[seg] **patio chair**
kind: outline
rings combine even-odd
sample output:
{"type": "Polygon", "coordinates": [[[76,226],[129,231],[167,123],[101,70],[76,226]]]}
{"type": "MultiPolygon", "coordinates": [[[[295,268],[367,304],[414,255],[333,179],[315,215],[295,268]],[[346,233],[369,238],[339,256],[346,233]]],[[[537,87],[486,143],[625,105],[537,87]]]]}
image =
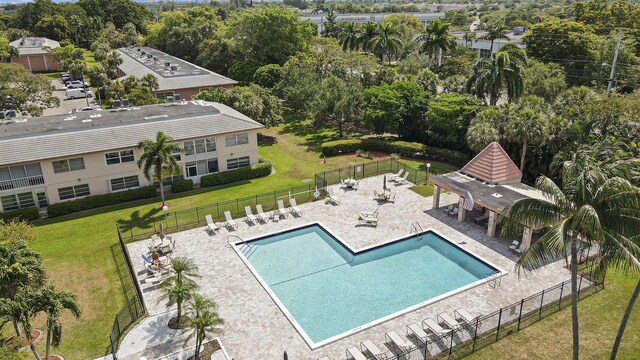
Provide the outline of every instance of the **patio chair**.
{"type": "Polygon", "coordinates": [[[481,315],[474,316],[470,314],[467,310],[463,308],[459,308],[459,309],[454,310],[454,318],[460,322],[468,327],[474,327],[477,325],[478,329],[479,328],[481,324],[480,319],[481,315]]]}
{"type": "Polygon", "coordinates": [[[452,205],[451,203],[449,206],[443,209],[444,214],[445,213],[449,213],[453,211],[454,207],[453,203],[452,205]]]}
{"type": "Polygon", "coordinates": [[[515,240],[513,240],[509,248],[510,250],[514,251],[519,247],[520,243],[516,238],[515,240]]]}
{"type": "Polygon", "coordinates": [[[229,227],[235,230],[239,229],[238,228],[238,225],[232,217],[230,211],[225,211],[224,213],[226,221],[225,223],[227,227],[229,227]]]}
{"type": "Polygon", "coordinates": [[[352,184],[352,188],[355,190],[358,190],[359,185],[360,181],[359,179],[358,181],[354,181],[356,182],[352,184]]]}
{"type": "Polygon", "coordinates": [[[213,220],[211,215],[209,214],[205,216],[205,217],[207,224],[207,229],[206,227],[207,232],[211,234],[215,234],[215,232],[220,230],[219,228],[213,220]]]}
{"type": "Polygon", "coordinates": [[[356,347],[351,347],[346,350],[346,356],[347,360],[352,360],[350,359],[357,360],[367,360],[367,357],[356,347]]]}
{"type": "Polygon", "coordinates": [[[248,224],[249,222],[253,224],[257,222],[257,217],[253,214],[250,206],[245,206],[245,211],[246,215],[245,220],[248,224]]]}
{"type": "Polygon", "coordinates": [[[175,249],[175,241],[171,235],[166,235],[162,240],[161,244],[159,245],[159,249],[161,253],[165,254],[171,252],[175,249]]]}
{"type": "Polygon", "coordinates": [[[337,205],[338,205],[341,203],[341,199],[335,195],[332,188],[327,188],[328,197],[327,198],[325,202],[331,202],[337,205]]]}
{"type": "Polygon", "coordinates": [[[263,210],[262,206],[261,204],[257,204],[256,207],[257,214],[257,218],[261,220],[266,223],[268,221],[269,217],[263,210]]]}
{"type": "Polygon", "coordinates": [[[360,343],[361,347],[361,351],[366,354],[368,353],[371,357],[378,359],[382,359],[384,357],[384,353],[370,340],[368,339],[360,343]]]}
{"type": "Polygon", "coordinates": [[[397,185],[404,185],[409,183],[408,180],[408,178],[410,174],[409,172],[405,172],[403,176],[395,181],[397,185]]]}
{"type": "Polygon", "coordinates": [[[297,205],[295,198],[290,198],[289,201],[290,206],[289,209],[291,213],[296,215],[297,216],[302,216],[303,212],[297,205]]]}
{"type": "Polygon", "coordinates": [[[378,206],[375,211],[371,213],[369,212],[359,212],[358,214],[362,216],[363,217],[376,217],[380,214],[379,213],[380,206],[378,206]]]}
{"type": "Polygon", "coordinates": [[[523,243],[516,249],[514,249],[514,252],[518,254],[522,254],[526,249],[525,245],[523,243]]]}
{"type": "Polygon", "coordinates": [[[368,213],[359,212],[358,215],[358,220],[360,225],[370,225],[377,226],[378,220],[378,214],[376,213],[375,215],[368,213]]]}
{"type": "Polygon", "coordinates": [[[396,193],[394,192],[395,193],[391,193],[387,196],[386,200],[387,202],[391,202],[395,204],[396,193]]]}
{"type": "Polygon", "coordinates": [[[453,330],[457,330],[458,329],[463,325],[457,321],[447,313],[443,312],[444,313],[440,313],[437,317],[438,323],[443,324],[444,324],[448,327],[453,330]]]}
{"type": "MultiPolygon", "coordinates": [[[[172,266],[170,257],[168,256],[162,256],[158,257],[159,262],[160,260],[161,267],[170,267],[172,266]]],[[[144,261],[147,265],[149,265],[153,264],[153,260],[147,256],[143,254],[142,253],[142,257],[144,261]]]]}
{"type": "Polygon", "coordinates": [[[401,168],[396,174],[392,174],[388,176],[387,175],[387,180],[391,181],[395,181],[400,178],[401,178],[404,171],[405,170],[401,168]]]}
{"type": "Polygon", "coordinates": [[[478,223],[482,222],[487,219],[488,219],[490,214],[490,210],[488,209],[486,209],[483,215],[478,217],[474,218],[474,222],[478,223]]]}
{"type": "Polygon", "coordinates": [[[376,190],[373,191],[374,199],[380,201],[385,200],[385,193],[380,193],[376,190]]]}
{"type": "MultiPolygon", "coordinates": [[[[280,216],[284,216],[286,219],[286,215],[289,214],[289,210],[286,208],[285,208],[283,200],[279,200],[277,201],[278,207],[278,215],[280,216]]],[[[274,213],[274,217],[275,219],[275,215],[274,213]]]]}
{"type": "Polygon", "coordinates": [[[422,325],[424,330],[429,332],[438,337],[445,337],[451,335],[451,334],[453,330],[451,329],[446,329],[442,328],[439,324],[429,317],[428,319],[423,320],[422,325]]]}
{"type": "Polygon", "coordinates": [[[395,331],[390,331],[385,334],[385,341],[387,344],[391,344],[399,350],[403,350],[411,345],[395,331]]]}
{"type": "Polygon", "coordinates": [[[428,344],[427,343],[428,334],[424,331],[422,327],[416,323],[412,323],[412,324],[407,325],[406,330],[408,338],[409,336],[413,336],[418,340],[424,343],[424,344],[428,344]]]}
{"type": "Polygon", "coordinates": [[[453,216],[457,216],[459,212],[459,208],[456,206],[455,206],[452,211],[449,212],[449,215],[453,216]]]}

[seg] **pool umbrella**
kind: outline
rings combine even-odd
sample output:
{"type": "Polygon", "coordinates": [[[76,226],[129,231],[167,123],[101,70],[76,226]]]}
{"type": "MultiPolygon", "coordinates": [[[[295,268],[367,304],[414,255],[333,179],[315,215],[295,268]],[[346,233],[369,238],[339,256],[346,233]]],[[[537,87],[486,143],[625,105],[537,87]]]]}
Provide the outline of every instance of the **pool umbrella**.
{"type": "Polygon", "coordinates": [[[160,221],[159,228],[159,236],[160,238],[164,238],[163,227],[163,225],[160,221]]]}
{"type": "Polygon", "coordinates": [[[384,175],[383,186],[383,191],[385,191],[387,189],[386,184],[386,175],[384,175]]]}

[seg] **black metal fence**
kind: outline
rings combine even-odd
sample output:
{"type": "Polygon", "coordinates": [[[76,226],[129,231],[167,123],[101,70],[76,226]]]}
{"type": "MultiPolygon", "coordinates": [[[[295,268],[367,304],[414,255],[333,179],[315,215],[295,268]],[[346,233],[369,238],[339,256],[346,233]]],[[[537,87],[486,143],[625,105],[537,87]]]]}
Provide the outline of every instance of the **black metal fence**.
{"type": "Polygon", "coordinates": [[[426,172],[411,167],[404,163],[394,160],[378,160],[359,164],[315,174],[314,181],[304,185],[281,189],[269,192],[206,205],[189,209],[171,212],[138,220],[124,221],[119,221],[117,225],[124,242],[136,241],[148,238],[152,235],[159,232],[161,224],[165,234],[206,225],[205,215],[211,215],[214,221],[220,221],[224,219],[224,212],[229,211],[234,218],[245,216],[245,207],[250,206],[253,210],[257,204],[261,205],[264,211],[269,211],[277,208],[277,201],[282,200],[287,207],[291,198],[295,198],[296,202],[300,204],[321,199],[325,196],[325,186],[335,184],[339,181],[350,176],[359,179],[397,171],[402,168],[409,173],[408,181],[417,183],[426,177],[426,172]]]}
{"type": "MultiPolygon", "coordinates": [[[[467,326],[456,331],[451,335],[444,335],[429,338],[425,341],[417,341],[411,346],[392,355],[387,359],[460,359],[505,337],[531,325],[571,304],[571,282],[568,280],[533,295],[486,315],[482,316],[467,326]]],[[[578,274],[578,296],[579,300],[604,288],[604,273],[597,276],[592,272],[578,274]]],[[[589,270],[594,266],[587,266],[589,270]]],[[[494,283],[494,287],[500,285],[494,283]]]]}
{"type": "Polygon", "coordinates": [[[119,239],[118,244],[112,247],[112,252],[122,287],[125,298],[125,304],[115,317],[113,325],[109,335],[109,348],[108,353],[112,354],[114,360],[116,359],[116,353],[119,347],[120,341],[127,329],[139,319],[143,317],[146,313],[142,300],[142,294],[138,284],[135,279],[135,276],[129,255],[119,230],[118,235],[119,239]]]}

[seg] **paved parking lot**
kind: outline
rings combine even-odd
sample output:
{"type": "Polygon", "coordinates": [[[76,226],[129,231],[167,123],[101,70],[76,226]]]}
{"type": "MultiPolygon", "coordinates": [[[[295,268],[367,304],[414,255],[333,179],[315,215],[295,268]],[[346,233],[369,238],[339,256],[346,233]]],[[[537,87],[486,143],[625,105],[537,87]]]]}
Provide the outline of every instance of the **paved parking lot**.
{"type": "MultiPolygon", "coordinates": [[[[43,112],[43,116],[54,115],[66,114],[71,113],[73,109],[87,106],[87,101],[85,98],[70,100],[65,100],[66,92],[64,84],[59,80],[52,80],[52,84],[54,85],[56,89],[52,94],[60,99],[60,107],[45,109],[43,112]]],[[[89,98],[89,106],[95,106],[97,105],[94,98],[89,98]]]]}

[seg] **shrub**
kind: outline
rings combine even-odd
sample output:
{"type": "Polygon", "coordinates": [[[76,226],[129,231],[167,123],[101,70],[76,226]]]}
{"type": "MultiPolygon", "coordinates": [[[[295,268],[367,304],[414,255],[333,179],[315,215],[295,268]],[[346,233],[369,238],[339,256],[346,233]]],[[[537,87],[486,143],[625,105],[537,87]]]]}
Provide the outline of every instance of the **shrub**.
{"type": "Polygon", "coordinates": [[[255,165],[208,175],[201,177],[200,187],[209,187],[221,185],[243,180],[251,179],[266,176],[268,176],[271,172],[272,165],[269,161],[261,159],[259,163],[255,165]]]}
{"type": "Polygon", "coordinates": [[[9,221],[13,219],[22,220],[34,220],[39,218],[39,212],[37,208],[31,207],[33,208],[26,208],[0,213],[0,220],[9,221]]]}
{"type": "Polygon", "coordinates": [[[391,159],[396,161],[400,160],[401,156],[400,155],[396,153],[391,153],[393,154],[390,154],[391,159]]]}
{"type": "Polygon", "coordinates": [[[418,157],[431,159],[462,166],[470,159],[466,154],[460,152],[447,149],[426,146],[422,143],[399,141],[391,141],[382,139],[368,138],[363,139],[351,139],[326,142],[321,145],[321,150],[323,154],[328,156],[335,155],[339,153],[352,152],[362,149],[370,151],[378,151],[395,154],[399,156],[412,157],[418,157]]]}
{"type": "Polygon", "coordinates": [[[192,190],[193,188],[193,180],[189,179],[185,179],[181,180],[174,180],[171,186],[171,190],[173,193],[177,193],[192,190]]]}
{"type": "Polygon", "coordinates": [[[61,216],[75,212],[111,205],[118,204],[129,201],[155,197],[156,195],[156,186],[149,186],[141,188],[117,192],[92,196],[76,200],[49,205],[48,212],[49,217],[56,217],[61,216]]]}
{"type": "Polygon", "coordinates": [[[373,155],[371,153],[364,150],[356,150],[356,156],[366,159],[373,159],[373,155]]]}

